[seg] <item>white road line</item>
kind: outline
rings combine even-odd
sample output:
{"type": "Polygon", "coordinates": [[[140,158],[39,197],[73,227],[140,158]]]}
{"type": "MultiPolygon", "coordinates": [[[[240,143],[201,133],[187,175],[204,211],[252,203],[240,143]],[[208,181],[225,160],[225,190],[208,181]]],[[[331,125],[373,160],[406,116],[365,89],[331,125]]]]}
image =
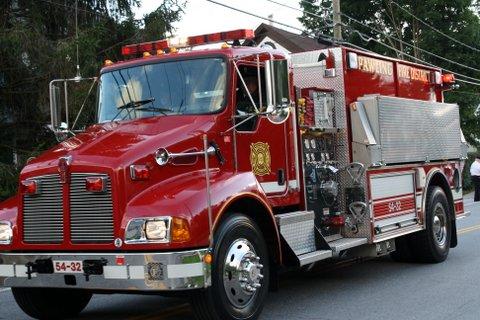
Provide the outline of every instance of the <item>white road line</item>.
{"type": "Polygon", "coordinates": [[[6,289],[0,289],[0,293],[9,291],[12,289],[8,288],[4,288],[6,289]]]}

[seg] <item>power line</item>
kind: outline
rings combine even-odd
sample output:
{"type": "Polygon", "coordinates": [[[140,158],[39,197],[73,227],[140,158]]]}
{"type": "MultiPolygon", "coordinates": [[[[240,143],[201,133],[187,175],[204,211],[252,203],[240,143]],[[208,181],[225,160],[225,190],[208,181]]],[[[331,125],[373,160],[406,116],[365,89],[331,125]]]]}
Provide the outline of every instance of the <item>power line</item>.
{"type": "Polygon", "coordinates": [[[398,49],[392,46],[386,44],[381,41],[376,39],[357,30],[345,24],[344,26],[360,36],[360,38],[366,42],[374,41],[381,45],[394,51],[398,54],[402,54],[418,62],[420,62],[429,66],[442,69],[459,77],[469,79],[477,82],[474,82],[458,78],[455,80],[469,84],[476,85],[480,86],[480,79],[471,77],[445,68],[442,68],[406,53],[402,52],[398,49]]]}
{"type": "Polygon", "coordinates": [[[475,68],[458,62],[444,57],[434,53],[400,39],[394,36],[387,34],[387,33],[377,29],[362,22],[344,13],[341,13],[341,15],[354,22],[368,28],[373,31],[379,33],[383,35],[399,42],[407,46],[418,50],[424,53],[452,64],[454,64],[467,69],[474,71],[480,72],[480,69],[475,68]]]}
{"type": "MultiPolygon", "coordinates": [[[[480,85],[480,79],[471,77],[448,69],[437,66],[426,61],[413,56],[403,52],[392,46],[387,45],[381,41],[363,33],[352,27],[344,24],[342,25],[350,29],[354,32],[358,34],[364,41],[369,42],[373,40],[381,45],[393,50],[398,54],[402,54],[418,62],[423,63],[432,67],[439,68],[451,73],[452,73],[461,78],[469,79],[475,81],[475,82],[457,78],[458,81],[474,85],[480,85]]],[[[305,14],[309,14],[315,16],[319,18],[324,18],[319,15],[305,10],[297,9],[305,14]]],[[[447,61],[453,63],[457,63],[453,61],[437,55],[426,50],[422,49],[432,55],[443,58],[447,61]]],[[[406,44],[412,46],[412,45],[407,43],[400,39],[393,37],[391,37],[406,44]]],[[[275,4],[287,6],[279,2],[274,1],[275,4]]],[[[347,17],[359,22],[359,21],[344,14],[347,17]]],[[[384,33],[380,31],[373,28],[374,31],[384,33]]],[[[273,0],[267,0],[265,1],[273,2],[273,0]]],[[[363,50],[367,50],[364,48],[359,46],[363,50]]],[[[469,67],[465,65],[461,65],[465,67],[469,67]]],[[[366,26],[370,28],[371,26],[365,25],[366,26]]],[[[474,69],[479,71],[479,69],[474,69]]]]}
{"type": "Polygon", "coordinates": [[[421,19],[408,10],[399,5],[398,3],[392,0],[390,1],[400,9],[424,25],[430,28],[436,32],[449,39],[465,47],[473,50],[480,53],[480,49],[477,48],[460,41],[449,35],[441,31],[435,27],[421,19]]]}
{"type": "MultiPolygon", "coordinates": [[[[414,60],[433,67],[441,69],[454,74],[459,77],[474,80],[475,82],[457,78],[457,81],[462,82],[469,84],[480,86],[480,79],[475,78],[446,69],[427,62],[423,60],[402,52],[395,48],[386,44],[381,41],[364,34],[350,26],[344,24],[344,26],[348,27],[359,35],[363,40],[368,42],[372,40],[398,53],[401,53],[410,58],[414,60]]],[[[257,15],[253,13],[230,6],[213,0],[205,0],[207,1],[229,9],[262,19],[266,21],[271,21],[278,24],[303,32],[305,32],[305,30],[286,24],[282,22],[275,21],[271,19],[257,15]]],[[[363,50],[371,51],[360,46],[354,45],[348,42],[341,41],[340,44],[342,44],[356,47],[357,48],[363,50]]],[[[324,36],[328,38],[328,36],[321,34],[319,35],[324,36]]]]}
{"type": "Polygon", "coordinates": [[[305,30],[289,25],[285,23],[273,20],[262,16],[233,7],[230,6],[213,0],[205,0],[207,1],[226,8],[242,13],[261,19],[266,21],[270,21],[279,25],[281,25],[301,32],[305,32],[305,30]]]}
{"type": "MultiPolygon", "coordinates": [[[[379,30],[360,21],[342,12],[340,14],[348,19],[357,23],[365,27],[366,27],[375,32],[383,35],[399,42],[407,46],[418,50],[436,58],[461,67],[474,71],[480,72],[480,69],[475,68],[455,61],[444,57],[409,43],[391,35],[390,35],[383,31],[379,30]]],[[[326,18],[315,13],[293,7],[283,3],[273,0],[264,0],[276,4],[283,7],[287,8],[315,17],[322,19],[326,18]]]]}

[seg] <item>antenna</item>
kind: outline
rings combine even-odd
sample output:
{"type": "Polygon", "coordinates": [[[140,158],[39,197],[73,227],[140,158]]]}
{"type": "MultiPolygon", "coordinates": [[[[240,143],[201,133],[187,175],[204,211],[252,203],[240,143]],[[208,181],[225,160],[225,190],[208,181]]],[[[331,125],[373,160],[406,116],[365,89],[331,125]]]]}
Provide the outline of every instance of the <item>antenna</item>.
{"type": "Polygon", "coordinates": [[[80,71],[79,60],[79,56],[78,29],[78,0],[76,0],[75,3],[75,15],[76,43],[76,73],[75,80],[79,82],[82,77],[80,71]]]}

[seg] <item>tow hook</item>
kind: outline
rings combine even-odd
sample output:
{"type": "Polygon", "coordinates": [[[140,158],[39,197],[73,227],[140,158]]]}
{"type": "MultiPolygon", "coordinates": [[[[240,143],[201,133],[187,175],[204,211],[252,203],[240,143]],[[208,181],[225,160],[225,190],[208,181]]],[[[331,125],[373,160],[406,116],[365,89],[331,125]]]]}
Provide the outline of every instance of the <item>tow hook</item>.
{"type": "Polygon", "coordinates": [[[90,276],[91,275],[102,275],[103,273],[103,267],[107,265],[108,263],[109,262],[105,259],[103,258],[99,260],[87,260],[83,261],[83,269],[85,278],[88,283],[90,276]]]}
{"type": "Polygon", "coordinates": [[[53,264],[52,259],[39,259],[34,262],[29,262],[25,265],[27,269],[27,275],[29,280],[31,280],[32,276],[33,273],[46,274],[53,274],[54,272],[53,264]]]}

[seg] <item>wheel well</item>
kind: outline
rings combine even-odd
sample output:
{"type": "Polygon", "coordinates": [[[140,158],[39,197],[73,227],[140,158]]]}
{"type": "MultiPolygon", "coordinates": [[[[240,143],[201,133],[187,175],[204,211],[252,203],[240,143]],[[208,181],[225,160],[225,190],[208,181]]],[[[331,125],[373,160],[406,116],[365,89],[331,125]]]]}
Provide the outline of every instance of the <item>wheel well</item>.
{"type": "MultiPolygon", "coordinates": [[[[452,223],[452,234],[451,247],[455,247],[457,244],[457,234],[456,227],[455,210],[453,197],[450,186],[445,176],[440,172],[436,172],[431,178],[428,185],[427,194],[429,189],[434,186],[440,187],[445,193],[447,197],[448,202],[450,206],[451,219],[452,223]]],[[[427,199],[424,200],[427,201],[427,199]]]]}
{"type": "Polygon", "coordinates": [[[256,199],[249,197],[243,197],[231,203],[224,211],[224,213],[220,219],[220,222],[227,217],[229,213],[241,213],[247,216],[255,222],[261,230],[268,247],[271,260],[277,264],[281,264],[281,256],[280,245],[278,237],[278,232],[274,223],[272,214],[268,210],[265,205],[256,199]]]}

